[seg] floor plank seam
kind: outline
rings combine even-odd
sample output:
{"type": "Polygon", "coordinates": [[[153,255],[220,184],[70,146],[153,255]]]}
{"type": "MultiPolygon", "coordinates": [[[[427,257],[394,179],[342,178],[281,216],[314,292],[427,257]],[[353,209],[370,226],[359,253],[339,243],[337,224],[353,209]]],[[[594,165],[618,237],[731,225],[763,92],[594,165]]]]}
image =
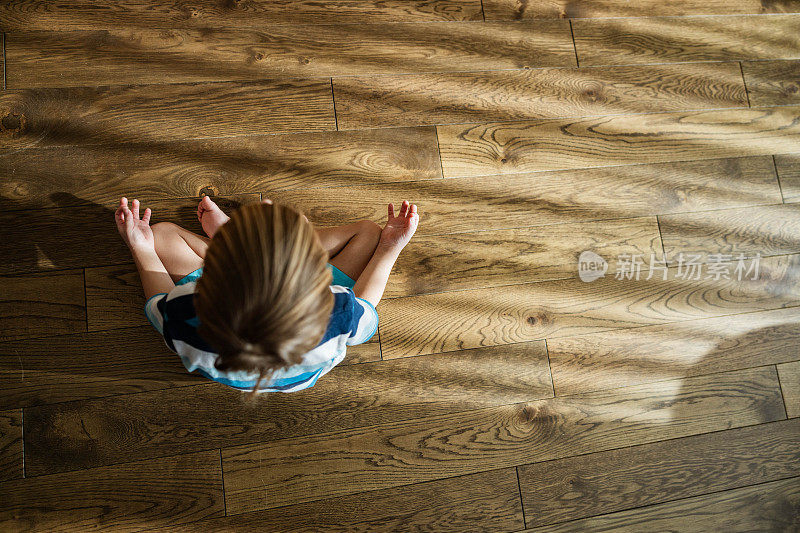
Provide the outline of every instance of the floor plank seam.
{"type": "Polygon", "coordinates": [[[783,204],[787,204],[786,199],[784,195],[782,186],[781,181],[780,173],[778,169],[776,158],[775,154],[772,155],[773,170],[775,174],[776,179],[783,204]]]}
{"type": "Polygon", "coordinates": [[[788,410],[785,397],[783,384],[782,384],[780,376],[780,372],[778,371],[777,364],[774,365],[777,378],[779,391],[780,392],[784,410],[784,415],[786,420],[790,419],[788,415],[788,410]]]}
{"type": "Polygon", "coordinates": [[[749,95],[749,91],[747,85],[747,84],[743,70],[743,64],[741,60],[738,62],[744,89],[746,97],[746,99],[748,107],[752,108],[753,107],[750,100],[749,95]]]}
{"type": "Polygon", "coordinates": [[[379,318],[376,332],[378,336],[378,340],[379,356],[380,357],[379,361],[384,361],[383,353],[383,349],[381,340],[380,329],[380,320],[379,318]]]}
{"type": "Polygon", "coordinates": [[[25,443],[24,420],[24,409],[20,409],[21,425],[21,436],[22,458],[22,477],[23,479],[27,478],[25,470],[26,465],[25,464],[25,443]]]}
{"type": "Polygon", "coordinates": [[[555,385],[553,377],[552,367],[550,357],[548,343],[546,337],[543,341],[545,346],[545,353],[547,358],[548,368],[549,378],[550,376],[551,391],[554,398],[556,397],[555,385]]]}
{"type": "Polygon", "coordinates": [[[486,22],[486,17],[484,5],[484,0],[480,0],[481,12],[483,22],[486,22]]]}
{"type": "Polygon", "coordinates": [[[440,179],[447,179],[444,172],[440,145],[439,138],[439,132],[438,125],[434,126],[435,131],[436,149],[437,156],[439,163],[440,179]]]}
{"type": "Polygon", "coordinates": [[[3,66],[3,89],[7,91],[7,71],[6,48],[6,34],[4,31],[2,34],[2,44],[3,66]]]}
{"type": "Polygon", "coordinates": [[[651,508],[666,504],[690,500],[743,489],[794,479],[800,480],[800,476],[790,476],[782,478],[725,489],[714,490],[709,492],[673,499],[669,499],[646,505],[626,508],[588,516],[573,520],[551,522],[546,524],[542,524],[536,527],[545,527],[557,525],[576,524],[589,519],[594,519],[634,510],[642,510],[651,508]]]}
{"type": "Polygon", "coordinates": [[[224,516],[228,517],[227,506],[227,500],[225,488],[224,475],[224,466],[222,454],[222,449],[220,446],[219,450],[220,466],[220,471],[222,490],[223,499],[224,507],[224,516]]]}
{"type": "Polygon", "coordinates": [[[335,95],[333,83],[333,77],[330,77],[330,82],[332,102],[332,106],[334,114],[335,124],[335,130],[339,132],[338,122],[338,118],[336,108],[335,99],[335,95]]]}
{"type": "Polygon", "coordinates": [[[525,514],[525,507],[524,502],[521,491],[521,485],[518,466],[514,466],[515,470],[518,488],[518,492],[521,509],[522,513],[523,523],[523,527],[527,529],[527,520],[525,514]]]}
{"type": "Polygon", "coordinates": [[[663,215],[656,215],[656,220],[659,239],[661,245],[662,255],[662,259],[668,267],[669,265],[667,260],[667,256],[665,250],[663,234],[661,227],[661,222],[660,217],[663,215]]]}
{"type": "Polygon", "coordinates": [[[578,55],[577,47],[574,35],[574,31],[573,28],[572,19],[568,19],[573,47],[573,49],[576,61],[576,68],[580,68],[580,65],[578,55]]]}
{"type": "Polygon", "coordinates": [[[84,303],[83,307],[85,327],[85,333],[89,333],[89,327],[88,304],[87,284],[86,279],[86,268],[82,268],[83,289],[84,303]]]}

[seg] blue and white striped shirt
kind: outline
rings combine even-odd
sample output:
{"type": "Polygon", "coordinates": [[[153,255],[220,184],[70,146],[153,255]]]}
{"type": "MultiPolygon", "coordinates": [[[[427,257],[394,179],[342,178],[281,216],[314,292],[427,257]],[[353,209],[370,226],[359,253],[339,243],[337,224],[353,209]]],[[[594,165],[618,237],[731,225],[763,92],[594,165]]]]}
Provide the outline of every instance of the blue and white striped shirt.
{"type": "MultiPolygon", "coordinates": [[[[319,377],[325,374],[344,359],[347,346],[360,344],[369,340],[377,330],[379,316],[371,303],[355,296],[352,290],[353,280],[334,267],[329,265],[334,274],[334,284],[329,287],[334,295],[334,307],[323,338],[316,347],[304,355],[301,363],[275,371],[271,378],[263,382],[257,392],[294,392],[313,386],[319,377]]],[[[252,390],[258,378],[258,373],[239,371],[221,371],[214,368],[217,354],[199,335],[197,329],[199,325],[193,302],[196,283],[202,274],[202,269],[198,269],[177,282],[172,292],[153,295],[145,305],[145,312],[152,325],[162,334],[168,347],[180,356],[184,365],[189,372],[195,371],[208,378],[240,390],[252,390]]]]}

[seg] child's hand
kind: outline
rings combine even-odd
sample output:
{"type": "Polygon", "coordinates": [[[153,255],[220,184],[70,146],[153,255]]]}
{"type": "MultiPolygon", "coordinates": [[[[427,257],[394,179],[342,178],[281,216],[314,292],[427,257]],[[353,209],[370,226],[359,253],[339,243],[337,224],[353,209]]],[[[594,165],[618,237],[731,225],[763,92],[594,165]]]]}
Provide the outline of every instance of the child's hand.
{"type": "Polygon", "coordinates": [[[139,201],[134,199],[132,205],[132,210],[128,208],[127,198],[123,197],[120,201],[120,205],[115,214],[115,218],[118,230],[124,241],[132,251],[143,249],[154,250],[154,240],[153,233],[149,225],[151,215],[151,211],[148,207],[144,213],[143,217],[139,219],[139,201]]]}
{"type": "Polygon", "coordinates": [[[386,224],[381,233],[379,245],[388,248],[401,249],[408,243],[415,232],[418,224],[419,218],[416,205],[404,200],[401,206],[398,217],[394,215],[394,207],[392,203],[388,203],[388,219],[386,224]]]}

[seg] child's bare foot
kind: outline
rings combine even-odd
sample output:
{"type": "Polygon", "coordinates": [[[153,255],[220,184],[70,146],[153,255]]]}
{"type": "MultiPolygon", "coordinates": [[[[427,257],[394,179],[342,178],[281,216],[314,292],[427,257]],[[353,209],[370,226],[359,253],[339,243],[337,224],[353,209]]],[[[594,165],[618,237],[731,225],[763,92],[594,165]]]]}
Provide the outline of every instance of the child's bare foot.
{"type": "Polygon", "coordinates": [[[209,196],[204,196],[201,200],[198,206],[197,215],[203,229],[209,237],[213,237],[217,230],[230,219],[209,196]]]}

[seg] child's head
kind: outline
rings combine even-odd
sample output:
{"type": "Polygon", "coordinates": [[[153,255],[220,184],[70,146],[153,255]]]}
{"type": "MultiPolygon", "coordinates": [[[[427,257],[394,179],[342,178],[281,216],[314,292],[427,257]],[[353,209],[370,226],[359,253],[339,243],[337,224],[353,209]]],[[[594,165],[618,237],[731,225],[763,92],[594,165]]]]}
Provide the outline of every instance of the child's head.
{"type": "Polygon", "coordinates": [[[299,212],[286,206],[261,203],[244,206],[233,213],[230,220],[220,228],[211,241],[206,253],[203,274],[197,285],[195,307],[200,324],[199,333],[220,354],[215,365],[220,370],[258,372],[262,378],[277,369],[300,362],[302,356],[318,344],[325,332],[333,305],[333,295],[329,288],[332,276],[326,265],[328,257],[311,225],[299,212]]]}

